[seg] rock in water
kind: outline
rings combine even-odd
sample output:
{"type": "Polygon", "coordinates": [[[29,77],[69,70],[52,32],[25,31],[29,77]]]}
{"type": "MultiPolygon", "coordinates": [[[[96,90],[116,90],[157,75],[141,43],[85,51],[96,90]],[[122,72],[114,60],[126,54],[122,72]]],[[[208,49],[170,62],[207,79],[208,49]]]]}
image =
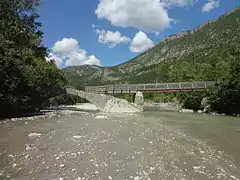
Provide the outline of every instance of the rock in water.
{"type": "Polygon", "coordinates": [[[141,92],[137,92],[135,96],[135,102],[134,103],[139,106],[143,106],[144,102],[144,100],[143,93],[141,92]]]}
{"type": "Polygon", "coordinates": [[[203,108],[204,109],[203,112],[208,113],[211,111],[210,106],[209,100],[207,98],[203,98],[201,102],[201,105],[203,108]]]}
{"type": "Polygon", "coordinates": [[[108,117],[103,115],[99,115],[94,118],[96,119],[108,119],[108,117]]]}
{"type": "Polygon", "coordinates": [[[41,133],[31,133],[27,136],[32,137],[37,137],[41,136],[41,133]]]}
{"type": "Polygon", "coordinates": [[[182,109],[180,110],[179,111],[179,112],[184,113],[194,113],[194,111],[189,109],[182,109]]]}
{"type": "Polygon", "coordinates": [[[114,98],[113,98],[109,100],[106,105],[103,111],[105,112],[118,113],[126,112],[128,113],[141,112],[142,110],[142,108],[137,106],[136,104],[135,106],[131,104],[127,101],[122,99],[114,98]]]}

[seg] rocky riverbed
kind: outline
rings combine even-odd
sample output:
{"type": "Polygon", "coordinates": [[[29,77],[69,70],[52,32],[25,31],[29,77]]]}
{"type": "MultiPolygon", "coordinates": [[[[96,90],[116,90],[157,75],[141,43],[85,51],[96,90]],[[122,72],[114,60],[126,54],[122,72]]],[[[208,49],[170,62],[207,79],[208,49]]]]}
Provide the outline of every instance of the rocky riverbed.
{"type": "Polygon", "coordinates": [[[55,180],[96,179],[113,179],[120,180],[124,179],[143,180],[176,179],[183,180],[194,179],[198,180],[207,179],[211,179],[236,180],[240,178],[240,157],[239,155],[240,147],[238,142],[240,137],[240,123],[237,118],[227,117],[221,117],[193,114],[182,114],[175,112],[163,112],[125,113],[96,113],[76,111],[57,111],[47,115],[31,119],[27,118],[19,120],[11,120],[5,121],[0,124],[0,157],[1,161],[0,170],[0,179],[15,179],[19,180],[32,179],[40,180],[45,179],[55,180]]]}

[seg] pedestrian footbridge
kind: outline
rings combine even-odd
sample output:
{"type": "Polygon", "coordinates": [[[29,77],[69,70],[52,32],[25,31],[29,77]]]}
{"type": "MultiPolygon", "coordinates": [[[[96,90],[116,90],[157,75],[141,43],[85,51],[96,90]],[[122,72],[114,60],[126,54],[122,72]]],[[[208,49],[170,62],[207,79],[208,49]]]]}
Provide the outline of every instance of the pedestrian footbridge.
{"type": "Polygon", "coordinates": [[[200,91],[204,91],[211,86],[216,82],[210,81],[204,81],[202,82],[184,82],[168,83],[140,84],[117,84],[111,85],[93,86],[89,86],[85,87],[85,92],[88,92],[102,94],[110,94],[127,93],[146,92],[164,92],[162,93],[171,92],[183,92],[200,91]]]}

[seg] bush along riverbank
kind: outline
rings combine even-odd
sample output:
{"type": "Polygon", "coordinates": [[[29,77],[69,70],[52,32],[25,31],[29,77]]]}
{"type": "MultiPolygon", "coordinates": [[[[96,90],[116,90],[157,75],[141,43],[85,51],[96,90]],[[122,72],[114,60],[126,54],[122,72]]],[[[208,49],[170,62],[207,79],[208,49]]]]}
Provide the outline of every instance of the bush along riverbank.
{"type": "Polygon", "coordinates": [[[206,92],[202,93],[187,93],[179,99],[183,102],[184,107],[195,110],[199,109],[200,111],[204,107],[206,112],[210,112],[214,113],[231,115],[235,116],[239,116],[240,112],[240,44],[235,44],[229,48],[229,53],[227,65],[224,71],[222,71],[222,75],[218,77],[216,84],[210,89],[206,92]],[[202,103],[203,97],[205,102],[202,103]]]}

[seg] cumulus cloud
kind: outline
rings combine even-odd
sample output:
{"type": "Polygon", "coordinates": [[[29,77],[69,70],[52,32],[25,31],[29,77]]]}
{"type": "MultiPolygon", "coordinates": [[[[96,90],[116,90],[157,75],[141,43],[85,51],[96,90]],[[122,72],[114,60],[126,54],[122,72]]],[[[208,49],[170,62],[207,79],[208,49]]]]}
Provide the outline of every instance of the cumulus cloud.
{"type": "Polygon", "coordinates": [[[77,40],[72,38],[64,38],[60,41],[57,41],[54,45],[52,49],[53,53],[51,55],[57,59],[59,59],[57,61],[61,62],[60,64],[60,65],[63,64],[63,59],[64,61],[64,65],[67,66],[71,66],[88,64],[95,65],[100,65],[100,61],[93,55],[88,56],[87,52],[83,49],[81,49],[77,40]]]}
{"type": "Polygon", "coordinates": [[[97,29],[96,32],[98,35],[98,42],[104,44],[108,44],[111,48],[116,46],[118,44],[123,43],[127,43],[131,41],[131,39],[125,36],[122,36],[120,32],[118,31],[115,32],[102,30],[97,29]]]}
{"type": "Polygon", "coordinates": [[[56,55],[52,53],[51,53],[47,56],[49,57],[44,58],[47,60],[45,61],[49,61],[53,60],[58,67],[59,67],[63,64],[63,60],[59,57],[56,55]]]}
{"type": "Polygon", "coordinates": [[[130,47],[131,52],[133,52],[138,53],[143,52],[154,46],[154,42],[149,38],[148,37],[144,32],[140,31],[135,35],[135,36],[132,41],[130,47]]]}
{"type": "Polygon", "coordinates": [[[143,30],[155,32],[156,31],[160,31],[168,28],[172,20],[168,15],[167,11],[165,7],[166,3],[159,0],[100,0],[97,8],[95,12],[99,19],[105,19],[111,22],[112,25],[122,27],[132,27],[143,30]]]}
{"type": "Polygon", "coordinates": [[[60,41],[55,42],[55,43],[52,49],[53,51],[61,54],[64,55],[68,54],[72,52],[76,52],[80,50],[79,44],[77,40],[72,38],[64,38],[60,41]]]}
{"type": "Polygon", "coordinates": [[[207,0],[209,1],[205,4],[204,5],[202,8],[202,12],[209,12],[214,9],[219,7],[220,3],[220,0],[207,0]]]}
{"type": "Polygon", "coordinates": [[[74,66],[87,64],[94,65],[100,65],[100,61],[93,55],[88,56],[86,52],[87,51],[82,50],[82,52],[74,52],[70,53],[67,57],[67,61],[65,62],[65,66],[74,66]]]}

